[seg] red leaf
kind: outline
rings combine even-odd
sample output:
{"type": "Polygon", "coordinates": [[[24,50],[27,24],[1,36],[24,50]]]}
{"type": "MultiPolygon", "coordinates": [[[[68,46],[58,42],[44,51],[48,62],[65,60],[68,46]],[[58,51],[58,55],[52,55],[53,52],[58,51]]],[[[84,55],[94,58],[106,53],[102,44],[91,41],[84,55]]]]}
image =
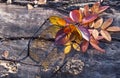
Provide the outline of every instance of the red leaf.
{"type": "Polygon", "coordinates": [[[72,11],[71,11],[69,15],[71,19],[75,22],[81,22],[82,20],[82,14],[81,10],[74,10],[72,11]]]}
{"type": "Polygon", "coordinates": [[[55,39],[55,43],[58,45],[62,45],[66,44],[69,40],[70,34],[68,34],[64,33],[64,28],[60,30],[59,30],[56,35],[55,39]]]}
{"type": "Polygon", "coordinates": [[[67,23],[74,23],[74,22],[70,17],[66,17],[64,18],[67,23]]]}
{"type": "Polygon", "coordinates": [[[88,48],[89,44],[89,42],[85,40],[84,40],[81,45],[82,52],[86,52],[88,48]]]}
{"type": "Polygon", "coordinates": [[[84,24],[89,23],[95,20],[98,16],[97,14],[92,14],[94,15],[90,15],[83,18],[82,23],[84,24]]]}
{"type": "Polygon", "coordinates": [[[110,7],[108,6],[103,6],[99,8],[99,12],[97,13],[100,13],[104,11],[110,7]]]}
{"type": "Polygon", "coordinates": [[[88,29],[84,28],[86,27],[80,26],[78,27],[81,33],[83,38],[88,41],[89,41],[90,37],[90,33],[89,33],[88,29]]]}
{"type": "Polygon", "coordinates": [[[94,48],[99,51],[104,52],[106,51],[98,46],[98,41],[91,37],[90,42],[90,43],[93,47],[94,48]]]}

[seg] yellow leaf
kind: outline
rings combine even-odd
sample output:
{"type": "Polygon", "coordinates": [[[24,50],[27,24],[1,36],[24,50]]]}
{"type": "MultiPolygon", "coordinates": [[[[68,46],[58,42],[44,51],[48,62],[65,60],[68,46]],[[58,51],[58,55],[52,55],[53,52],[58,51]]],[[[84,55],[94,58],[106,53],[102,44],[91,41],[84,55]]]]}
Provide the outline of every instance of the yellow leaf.
{"type": "Polygon", "coordinates": [[[98,39],[99,34],[98,30],[94,29],[92,32],[93,37],[96,39],[98,39]]]}
{"type": "Polygon", "coordinates": [[[63,19],[57,16],[51,16],[49,19],[52,24],[54,25],[61,26],[65,26],[66,25],[66,21],[63,19]]]}
{"type": "Polygon", "coordinates": [[[102,25],[103,21],[103,18],[101,18],[97,20],[94,24],[94,28],[98,28],[102,25]]]}
{"type": "Polygon", "coordinates": [[[111,25],[113,21],[113,20],[114,19],[110,18],[106,20],[101,27],[101,29],[105,29],[111,25]]]}
{"type": "Polygon", "coordinates": [[[69,45],[64,48],[64,53],[67,54],[71,51],[71,45],[69,45]]]}
{"type": "Polygon", "coordinates": [[[111,31],[116,32],[120,31],[120,27],[114,26],[107,28],[107,31],[111,31]]]}
{"type": "Polygon", "coordinates": [[[111,35],[106,31],[105,30],[101,30],[100,32],[101,34],[106,40],[111,41],[111,35]]]}
{"type": "Polygon", "coordinates": [[[80,51],[80,45],[76,43],[73,43],[73,47],[76,51],[80,51]]]}
{"type": "Polygon", "coordinates": [[[78,30],[73,32],[74,34],[76,43],[80,43],[82,40],[82,35],[80,31],[78,30]]]}

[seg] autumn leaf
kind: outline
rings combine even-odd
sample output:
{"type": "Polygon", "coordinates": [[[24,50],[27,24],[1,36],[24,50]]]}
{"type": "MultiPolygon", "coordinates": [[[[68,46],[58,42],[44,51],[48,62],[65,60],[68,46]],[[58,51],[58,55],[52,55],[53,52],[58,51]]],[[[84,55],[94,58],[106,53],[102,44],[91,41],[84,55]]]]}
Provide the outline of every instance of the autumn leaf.
{"type": "Polygon", "coordinates": [[[93,26],[95,27],[93,28],[97,28],[101,27],[102,23],[103,25],[103,18],[98,19],[96,22],[95,22],[93,26]]]}
{"type": "Polygon", "coordinates": [[[82,52],[86,52],[88,48],[89,44],[89,42],[85,40],[84,40],[81,45],[82,52]]]}
{"type": "Polygon", "coordinates": [[[91,14],[91,15],[84,17],[82,21],[82,24],[86,24],[91,22],[95,20],[96,18],[97,20],[98,15],[96,14],[91,14]]]}
{"type": "Polygon", "coordinates": [[[97,13],[101,13],[110,7],[108,6],[102,6],[99,8],[99,12],[97,13]]]}
{"type": "Polygon", "coordinates": [[[71,45],[69,45],[64,48],[64,53],[67,54],[71,51],[71,45]]]}
{"type": "Polygon", "coordinates": [[[38,0],[38,4],[46,4],[47,2],[47,0],[38,0]]]}
{"type": "Polygon", "coordinates": [[[69,17],[64,17],[65,21],[69,24],[69,23],[73,24],[75,22],[69,17]]]}
{"type": "Polygon", "coordinates": [[[76,27],[73,25],[71,24],[65,27],[64,28],[64,33],[68,33],[72,32],[76,30],[76,27]]]}
{"type": "Polygon", "coordinates": [[[54,25],[59,26],[65,26],[66,25],[66,21],[64,19],[57,16],[53,16],[49,17],[50,22],[54,25]]]}
{"type": "Polygon", "coordinates": [[[86,16],[90,15],[89,11],[89,7],[90,6],[86,5],[85,4],[83,12],[85,16],[86,16]]]}
{"type": "Polygon", "coordinates": [[[62,27],[53,25],[48,27],[47,26],[46,31],[45,29],[43,33],[42,31],[42,35],[45,37],[50,38],[48,37],[53,38],[55,38],[56,34],[62,27]]]}
{"type": "Polygon", "coordinates": [[[90,33],[89,33],[88,29],[84,28],[86,27],[80,26],[78,27],[81,33],[83,38],[88,41],[89,41],[90,37],[90,33]]]}
{"type": "Polygon", "coordinates": [[[93,28],[92,34],[95,39],[98,39],[99,34],[98,30],[94,29],[93,28]]]}
{"type": "Polygon", "coordinates": [[[116,26],[111,26],[113,27],[109,27],[105,30],[109,31],[116,32],[120,31],[120,27],[116,26]]]}
{"type": "Polygon", "coordinates": [[[71,41],[75,41],[76,43],[80,43],[82,40],[82,35],[80,31],[78,33],[77,29],[76,31],[73,31],[71,35],[71,39],[70,37],[71,41]]]}
{"type": "Polygon", "coordinates": [[[93,14],[95,14],[99,12],[100,3],[98,2],[97,2],[92,6],[91,10],[93,14]]]}
{"type": "Polygon", "coordinates": [[[27,9],[30,10],[34,8],[31,4],[27,4],[27,9]]]}
{"type": "Polygon", "coordinates": [[[80,51],[80,45],[76,43],[71,44],[73,45],[73,47],[76,51],[80,51]]]}
{"type": "Polygon", "coordinates": [[[104,52],[106,51],[98,46],[98,41],[97,41],[93,38],[91,38],[90,41],[90,43],[93,47],[94,48],[99,51],[104,52]]]}
{"type": "Polygon", "coordinates": [[[69,15],[71,19],[75,22],[77,22],[77,23],[82,21],[82,11],[80,10],[75,10],[71,11],[69,15]]]}
{"type": "Polygon", "coordinates": [[[99,37],[95,40],[99,40],[104,39],[103,36],[97,36],[99,37]]]}
{"type": "Polygon", "coordinates": [[[105,30],[101,30],[100,32],[101,34],[106,40],[111,41],[111,35],[106,31],[105,30]]]}
{"type": "Polygon", "coordinates": [[[57,32],[55,39],[55,43],[58,45],[63,45],[67,43],[70,39],[70,33],[66,33],[68,34],[64,33],[64,29],[65,28],[61,29],[57,32]]]}
{"type": "Polygon", "coordinates": [[[101,29],[105,30],[105,29],[111,25],[113,21],[113,18],[110,18],[108,19],[102,24],[101,29]]]}

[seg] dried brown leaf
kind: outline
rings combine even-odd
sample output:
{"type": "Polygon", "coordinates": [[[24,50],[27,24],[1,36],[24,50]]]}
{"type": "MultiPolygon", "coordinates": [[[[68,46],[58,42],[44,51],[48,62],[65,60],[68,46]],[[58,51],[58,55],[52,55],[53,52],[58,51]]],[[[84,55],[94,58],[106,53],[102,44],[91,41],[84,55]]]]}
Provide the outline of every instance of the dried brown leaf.
{"type": "Polygon", "coordinates": [[[47,0],[39,0],[38,3],[39,4],[46,4],[47,0]]]}
{"type": "Polygon", "coordinates": [[[101,34],[106,40],[111,41],[111,35],[106,31],[105,30],[101,30],[100,32],[101,34]]]}
{"type": "Polygon", "coordinates": [[[90,43],[93,47],[94,48],[99,51],[104,52],[105,52],[105,50],[99,47],[98,42],[98,41],[93,38],[91,38],[90,41],[90,43]]]}
{"type": "Polygon", "coordinates": [[[108,26],[107,31],[111,31],[116,32],[120,31],[120,27],[116,26],[111,26],[113,27],[109,27],[108,26]]]}
{"type": "Polygon", "coordinates": [[[113,18],[110,18],[106,20],[101,27],[101,29],[105,29],[111,25],[113,21],[113,18]]]}
{"type": "Polygon", "coordinates": [[[97,20],[94,24],[94,28],[98,28],[102,25],[103,21],[103,18],[101,18],[97,20]]]}
{"type": "Polygon", "coordinates": [[[27,4],[27,9],[30,10],[34,8],[31,4],[27,4]]]}
{"type": "Polygon", "coordinates": [[[96,39],[98,39],[99,34],[98,30],[94,29],[92,32],[93,37],[96,39]]]}

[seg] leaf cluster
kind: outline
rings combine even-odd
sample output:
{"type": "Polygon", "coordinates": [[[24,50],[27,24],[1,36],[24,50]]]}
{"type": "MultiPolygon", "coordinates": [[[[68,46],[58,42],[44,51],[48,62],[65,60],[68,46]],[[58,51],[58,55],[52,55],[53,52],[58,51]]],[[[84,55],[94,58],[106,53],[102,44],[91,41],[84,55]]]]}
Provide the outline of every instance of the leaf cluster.
{"type": "Polygon", "coordinates": [[[84,6],[84,8],[80,8],[79,10],[74,10],[70,11],[69,16],[61,17],[57,16],[53,16],[49,17],[49,19],[54,29],[55,27],[57,31],[58,32],[54,32],[56,33],[55,40],[55,44],[57,45],[61,45],[65,46],[64,51],[65,55],[66,54],[70,52],[72,47],[77,51],[79,51],[86,52],[90,44],[93,48],[94,48],[101,52],[105,52],[105,50],[100,47],[99,46],[99,40],[104,39],[108,41],[111,41],[111,36],[109,32],[116,32],[120,31],[120,27],[116,26],[111,26],[112,22],[113,22],[113,18],[110,18],[106,20],[105,20],[99,15],[107,9],[110,7],[108,6],[101,6],[99,2],[97,2],[91,7],[90,7],[87,5],[84,6]]]}

